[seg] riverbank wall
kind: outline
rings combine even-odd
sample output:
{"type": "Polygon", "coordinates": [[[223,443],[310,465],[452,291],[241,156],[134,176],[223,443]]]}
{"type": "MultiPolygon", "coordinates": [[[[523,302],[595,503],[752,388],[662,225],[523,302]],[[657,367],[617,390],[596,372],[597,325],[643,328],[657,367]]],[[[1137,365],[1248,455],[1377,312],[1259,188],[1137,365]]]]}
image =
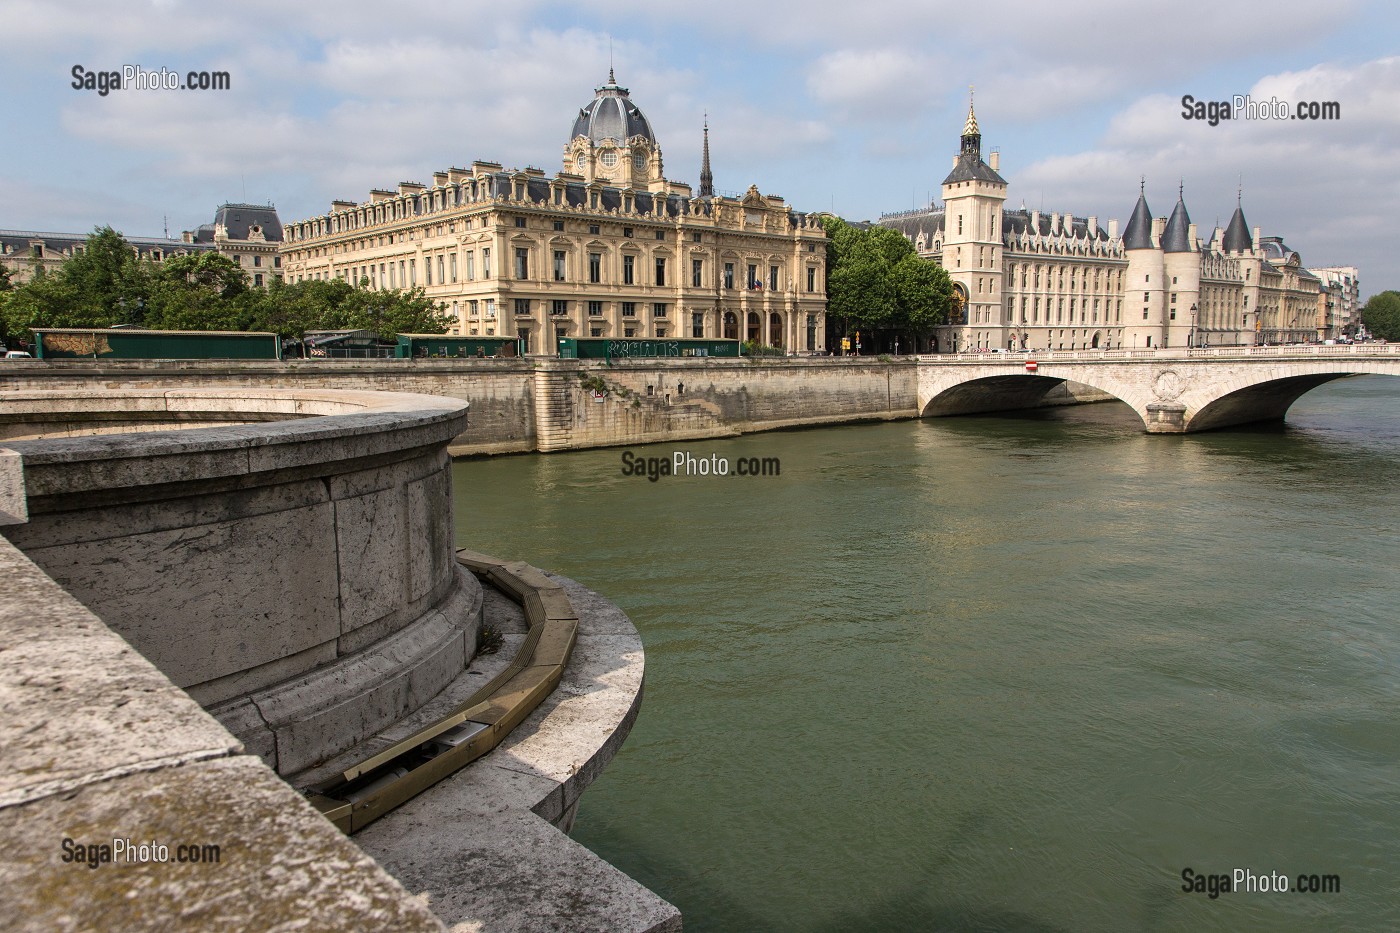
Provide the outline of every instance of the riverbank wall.
{"type": "MultiPolygon", "coordinates": [[[[179,389],[194,390],[286,389],[384,391],[443,396],[471,403],[467,428],[448,445],[451,456],[563,450],[721,437],[783,428],[920,417],[917,359],[823,358],[621,360],[608,362],[548,359],[237,361],[55,361],[11,362],[0,368],[0,398],[9,392],[179,389]]],[[[1049,392],[1042,404],[1072,404],[1108,398],[1086,387],[1068,383],[1049,392]]],[[[6,428],[4,407],[0,405],[0,437],[13,436],[6,428]]]]}

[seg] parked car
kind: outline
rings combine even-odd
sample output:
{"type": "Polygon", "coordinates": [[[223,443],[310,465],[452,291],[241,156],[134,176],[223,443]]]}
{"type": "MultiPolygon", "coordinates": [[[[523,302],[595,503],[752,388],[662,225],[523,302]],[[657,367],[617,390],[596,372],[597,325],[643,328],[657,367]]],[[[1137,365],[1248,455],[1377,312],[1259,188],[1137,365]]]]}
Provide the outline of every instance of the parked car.
{"type": "Polygon", "coordinates": [[[4,359],[31,359],[33,358],[28,351],[10,350],[4,353],[4,359]]]}

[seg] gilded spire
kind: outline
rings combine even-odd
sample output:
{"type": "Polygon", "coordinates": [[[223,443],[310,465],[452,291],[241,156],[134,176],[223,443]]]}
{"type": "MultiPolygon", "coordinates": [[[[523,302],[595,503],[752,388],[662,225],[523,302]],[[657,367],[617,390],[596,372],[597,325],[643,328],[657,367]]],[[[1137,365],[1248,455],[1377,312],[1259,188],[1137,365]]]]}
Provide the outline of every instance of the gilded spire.
{"type": "Polygon", "coordinates": [[[980,135],[980,133],[975,115],[973,103],[973,88],[970,84],[969,89],[969,110],[962,136],[980,135]]]}

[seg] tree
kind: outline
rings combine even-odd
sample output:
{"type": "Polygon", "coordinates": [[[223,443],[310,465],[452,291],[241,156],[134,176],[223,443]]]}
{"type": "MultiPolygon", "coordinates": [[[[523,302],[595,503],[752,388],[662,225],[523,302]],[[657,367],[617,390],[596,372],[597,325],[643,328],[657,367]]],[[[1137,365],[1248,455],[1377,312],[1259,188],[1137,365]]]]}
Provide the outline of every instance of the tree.
{"type": "Polygon", "coordinates": [[[237,263],[225,256],[210,251],[167,258],[153,275],[150,299],[144,313],[144,326],[158,329],[179,330],[241,330],[246,323],[247,309],[237,300],[247,289],[247,276],[237,263]]]}
{"type": "Polygon", "coordinates": [[[238,301],[245,328],[275,332],[285,337],[301,337],[309,330],[374,330],[382,339],[392,340],[400,333],[445,333],[455,320],[420,289],[379,291],[356,288],[341,279],[325,281],[309,280],[290,285],[275,279],[268,289],[252,289],[238,301]]]}
{"type": "Polygon", "coordinates": [[[1387,290],[1372,296],[1362,310],[1362,320],[1368,332],[1375,336],[1388,341],[1400,341],[1400,292],[1393,290],[1387,290]]]}
{"type": "Polygon", "coordinates": [[[22,336],[36,328],[69,327],[107,327],[116,324],[143,324],[145,309],[151,292],[152,265],[138,259],[132,246],[109,226],[94,231],[82,247],[52,275],[39,272],[29,281],[9,292],[3,308],[5,330],[11,336],[22,336]]]}
{"type": "Polygon", "coordinates": [[[899,328],[916,338],[915,346],[922,345],[936,326],[947,324],[955,290],[947,273],[938,263],[920,258],[911,251],[892,266],[891,273],[896,293],[896,321],[899,328]]]}
{"type": "Polygon", "coordinates": [[[946,322],[953,302],[953,286],[945,271],[935,262],[918,257],[913,245],[896,230],[877,226],[857,227],[833,216],[822,221],[828,235],[827,293],[829,318],[841,321],[842,336],[857,328],[883,333],[887,337],[908,334],[916,338],[915,346],[937,326],[946,322]]]}
{"type": "Polygon", "coordinates": [[[6,292],[12,290],[13,286],[11,280],[11,274],[8,267],[0,266],[0,292],[6,292]]]}

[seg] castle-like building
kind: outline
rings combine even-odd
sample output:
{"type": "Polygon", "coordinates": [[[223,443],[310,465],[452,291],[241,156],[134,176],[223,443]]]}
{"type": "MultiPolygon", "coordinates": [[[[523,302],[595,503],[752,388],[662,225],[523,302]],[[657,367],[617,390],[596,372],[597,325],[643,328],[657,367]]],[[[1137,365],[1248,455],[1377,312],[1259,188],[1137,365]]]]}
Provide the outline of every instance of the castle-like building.
{"type": "Polygon", "coordinates": [[[879,223],[904,233],[922,256],[938,261],[952,278],[959,303],[951,324],[937,329],[932,349],[942,352],[976,349],[1101,349],[1227,346],[1304,342],[1339,336],[1354,319],[1358,283],[1355,269],[1309,271],[1279,237],[1265,237],[1249,227],[1238,203],[1227,227],[1202,238],[1188,214],[1181,188],[1169,218],[1154,217],[1143,190],[1121,235],[1115,219],[1102,226],[1096,217],[1006,209],[1007,183],[999,173],[999,152],[982,159],[980,128],[970,104],[959,153],[941,187],[943,206],[882,216],[879,223]]]}
{"type": "Polygon", "coordinates": [[[726,338],[752,340],[793,353],[825,350],[825,233],[816,216],[793,212],[778,195],[763,195],[752,185],[741,198],[715,194],[705,124],[700,189],[664,177],[662,151],[647,118],[612,74],[575,118],[563,155],[563,171],[551,176],[536,167],[510,171],[491,161],[434,173],[431,184],[401,182],[393,189],[373,189],[367,201],[333,201],[329,213],[288,224],[282,257],[288,282],[341,279],[374,289],[419,287],[456,317],[455,334],[522,337],[528,353],[552,353],[560,337],[726,338]]]}

